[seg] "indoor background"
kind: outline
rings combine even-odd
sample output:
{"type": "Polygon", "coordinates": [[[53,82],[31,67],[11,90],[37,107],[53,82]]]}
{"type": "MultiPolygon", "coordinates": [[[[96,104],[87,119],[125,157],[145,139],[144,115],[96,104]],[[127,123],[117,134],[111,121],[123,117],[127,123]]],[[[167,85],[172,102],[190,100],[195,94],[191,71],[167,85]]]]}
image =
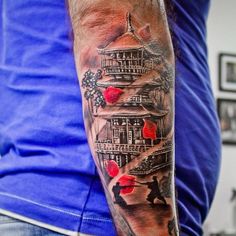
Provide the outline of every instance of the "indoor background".
{"type": "MultiPolygon", "coordinates": [[[[213,89],[216,98],[225,99],[236,99],[236,92],[227,92],[219,90],[219,54],[222,53],[236,54],[236,29],[235,25],[236,21],[236,0],[212,0],[212,4],[208,22],[208,35],[209,57],[209,63],[211,74],[213,89]]],[[[232,197],[232,191],[236,186],[236,144],[232,145],[228,145],[224,144],[222,151],[222,164],[219,182],[212,208],[205,224],[205,231],[204,236],[212,235],[210,234],[215,233],[226,232],[218,235],[236,235],[236,229],[234,219],[236,215],[236,199],[229,201],[232,197]]],[[[235,112],[233,118],[236,123],[235,112]]]]}

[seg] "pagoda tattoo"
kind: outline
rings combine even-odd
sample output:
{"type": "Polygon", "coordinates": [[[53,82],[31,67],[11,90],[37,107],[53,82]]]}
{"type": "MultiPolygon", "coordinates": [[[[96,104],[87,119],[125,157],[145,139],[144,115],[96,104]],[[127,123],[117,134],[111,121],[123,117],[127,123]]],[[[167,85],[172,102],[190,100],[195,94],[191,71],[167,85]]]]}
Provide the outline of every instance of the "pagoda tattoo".
{"type": "Polygon", "coordinates": [[[82,82],[85,97],[88,102],[88,107],[95,130],[96,137],[95,150],[99,164],[111,194],[113,203],[120,207],[120,214],[130,214],[139,206],[151,214],[161,214],[167,220],[161,220],[158,225],[165,224],[166,232],[170,231],[168,224],[174,216],[170,206],[173,202],[167,199],[171,198],[173,151],[172,143],[173,135],[173,80],[174,76],[173,65],[166,60],[163,51],[159,48],[158,43],[150,37],[144,37],[141,33],[137,34],[132,24],[131,16],[128,12],[126,31],[103,48],[99,48],[97,52],[101,60],[101,68],[96,71],[88,70],[84,75],[82,82]],[[144,198],[136,196],[141,192],[145,193],[144,198]],[[160,206],[159,212],[154,208],[160,206]]]}

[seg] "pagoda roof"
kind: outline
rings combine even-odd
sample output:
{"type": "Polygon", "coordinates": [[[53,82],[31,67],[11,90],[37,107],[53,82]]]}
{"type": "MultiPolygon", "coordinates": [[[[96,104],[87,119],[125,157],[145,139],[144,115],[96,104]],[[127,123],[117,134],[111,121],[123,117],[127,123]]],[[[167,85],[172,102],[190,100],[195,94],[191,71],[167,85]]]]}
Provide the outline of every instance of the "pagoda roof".
{"type": "Polygon", "coordinates": [[[124,50],[139,49],[144,47],[142,40],[137,37],[134,32],[130,32],[128,31],[110,43],[104,48],[102,49],[98,49],[101,51],[107,51],[124,50]]]}
{"type": "Polygon", "coordinates": [[[102,108],[98,111],[97,116],[105,119],[118,118],[152,118],[150,117],[158,118],[162,118],[168,114],[168,111],[164,110],[152,111],[148,110],[141,106],[137,106],[133,107],[127,106],[119,107],[121,106],[107,106],[104,108],[102,108]]]}
{"type": "Polygon", "coordinates": [[[109,86],[120,87],[126,87],[132,84],[135,81],[130,80],[120,79],[115,79],[112,77],[106,76],[100,80],[97,81],[97,85],[100,87],[105,87],[105,88],[109,86]]]}
{"type": "Polygon", "coordinates": [[[102,53],[107,51],[126,50],[130,50],[134,49],[135,50],[140,49],[144,47],[144,43],[143,42],[135,33],[135,31],[132,25],[130,12],[127,15],[127,31],[123,34],[115,39],[111,42],[105,47],[97,50],[101,52],[102,53]]]}
{"type": "Polygon", "coordinates": [[[160,76],[159,72],[153,70],[143,75],[138,77],[137,76],[135,80],[117,79],[113,79],[115,78],[108,76],[104,76],[100,81],[99,79],[97,83],[99,87],[105,87],[105,88],[110,86],[119,87],[125,87],[126,89],[141,88],[146,85],[153,86],[153,88],[161,85],[159,81],[158,83],[157,80],[160,76]]]}

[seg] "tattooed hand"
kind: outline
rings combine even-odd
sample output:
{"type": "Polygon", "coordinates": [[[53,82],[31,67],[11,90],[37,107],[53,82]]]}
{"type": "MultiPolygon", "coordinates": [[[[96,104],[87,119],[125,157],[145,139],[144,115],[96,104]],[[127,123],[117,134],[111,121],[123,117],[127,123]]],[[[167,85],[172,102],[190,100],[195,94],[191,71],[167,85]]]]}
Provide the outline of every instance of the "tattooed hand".
{"type": "Polygon", "coordinates": [[[74,50],[78,74],[83,95],[84,118],[89,144],[102,181],[114,220],[119,235],[139,235],[152,236],[179,235],[177,223],[174,188],[174,158],[173,154],[174,114],[174,56],[167,23],[164,4],[162,0],[155,1],[149,0],[68,0],[74,33],[74,50]]]}

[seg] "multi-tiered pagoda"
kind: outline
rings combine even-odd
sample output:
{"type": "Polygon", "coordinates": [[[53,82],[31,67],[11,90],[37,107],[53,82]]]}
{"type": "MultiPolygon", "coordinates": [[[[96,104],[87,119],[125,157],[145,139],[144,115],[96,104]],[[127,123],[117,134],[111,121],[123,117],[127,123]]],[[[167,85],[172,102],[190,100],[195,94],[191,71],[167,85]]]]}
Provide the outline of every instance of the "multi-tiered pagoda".
{"type": "MultiPolygon", "coordinates": [[[[104,121],[103,128],[97,137],[96,146],[96,150],[100,163],[104,167],[105,160],[114,160],[121,167],[127,164],[141,153],[147,150],[164,139],[165,139],[164,120],[168,113],[166,109],[157,109],[153,101],[150,97],[150,91],[160,88],[160,84],[155,79],[160,75],[153,69],[157,60],[161,55],[156,54],[146,46],[142,39],[136,34],[131,22],[131,17],[128,13],[127,20],[127,31],[122,35],[113,41],[104,48],[97,50],[101,57],[101,66],[105,75],[102,79],[97,82],[97,87],[103,91],[110,87],[122,90],[123,92],[119,100],[113,104],[108,104],[93,114],[104,121]],[[145,138],[143,132],[144,124],[148,120],[155,124],[157,128],[156,130],[155,139],[145,138]]],[[[157,151],[143,161],[141,165],[130,171],[130,174],[139,175],[143,175],[148,174],[168,164],[171,156],[171,146],[168,145],[162,149],[157,151]]]]}

